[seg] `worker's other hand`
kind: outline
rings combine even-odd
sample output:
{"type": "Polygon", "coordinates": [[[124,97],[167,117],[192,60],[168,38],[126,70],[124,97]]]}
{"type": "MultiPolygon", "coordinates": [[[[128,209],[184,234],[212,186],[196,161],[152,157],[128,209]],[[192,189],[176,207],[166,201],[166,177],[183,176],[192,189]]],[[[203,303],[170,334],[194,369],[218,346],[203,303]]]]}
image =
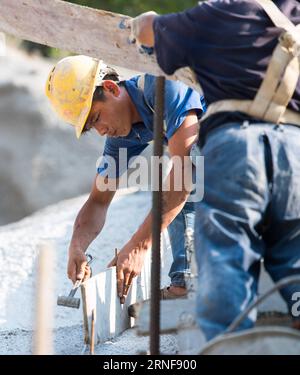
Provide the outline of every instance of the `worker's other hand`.
{"type": "Polygon", "coordinates": [[[119,298],[121,303],[124,303],[129,290],[132,283],[133,278],[140,274],[144,263],[144,259],[148,249],[143,249],[138,245],[134,245],[130,240],[121,250],[118,254],[108,265],[108,267],[116,266],[117,278],[117,290],[119,298]]]}
{"type": "Polygon", "coordinates": [[[68,274],[68,278],[72,280],[74,284],[77,280],[81,280],[85,281],[90,278],[91,274],[91,269],[89,265],[87,263],[87,258],[84,252],[80,251],[70,251],[69,256],[67,274],[68,274]]]}
{"type": "Polygon", "coordinates": [[[124,22],[125,27],[131,29],[130,38],[130,43],[137,43],[140,48],[140,46],[153,47],[154,45],[154,41],[153,24],[154,18],[159,15],[153,11],[142,13],[142,14],[134,18],[130,19],[126,19],[124,22]]]}

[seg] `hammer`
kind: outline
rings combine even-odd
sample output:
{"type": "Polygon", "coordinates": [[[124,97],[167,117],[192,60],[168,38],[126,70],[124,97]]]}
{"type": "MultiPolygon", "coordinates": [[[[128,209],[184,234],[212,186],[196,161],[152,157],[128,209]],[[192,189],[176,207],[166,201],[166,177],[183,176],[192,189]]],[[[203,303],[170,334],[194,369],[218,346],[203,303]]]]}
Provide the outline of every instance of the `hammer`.
{"type": "MultiPolygon", "coordinates": [[[[81,285],[82,283],[82,279],[76,281],[68,296],[58,296],[57,301],[57,305],[74,308],[77,308],[77,310],[80,306],[80,298],[74,298],[74,296],[78,289],[81,285]]],[[[90,254],[86,254],[88,261],[87,265],[89,265],[93,262],[93,258],[90,254]]]]}

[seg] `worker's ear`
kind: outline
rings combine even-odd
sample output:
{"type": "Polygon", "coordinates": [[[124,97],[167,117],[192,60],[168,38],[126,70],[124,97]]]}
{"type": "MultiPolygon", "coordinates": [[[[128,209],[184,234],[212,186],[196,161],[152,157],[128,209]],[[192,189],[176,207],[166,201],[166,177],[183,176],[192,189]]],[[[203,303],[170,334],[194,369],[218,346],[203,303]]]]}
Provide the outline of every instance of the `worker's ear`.
{"type": "Polygon", "coordinates": [[[115,96],[119,96],[120,92],[120,88],[117,83],[111,80],[105,80],[104,82],[103,80],[102,86],[105,92],[106,91],[110,92],[115,96]]]}

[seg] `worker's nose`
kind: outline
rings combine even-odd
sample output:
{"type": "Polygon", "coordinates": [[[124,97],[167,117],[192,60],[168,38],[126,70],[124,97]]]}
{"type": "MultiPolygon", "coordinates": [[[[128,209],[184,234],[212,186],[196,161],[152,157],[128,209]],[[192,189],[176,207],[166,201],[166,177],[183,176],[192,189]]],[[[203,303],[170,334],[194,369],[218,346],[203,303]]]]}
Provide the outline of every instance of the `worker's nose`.
{"type": "Polygon", "coordinates": [[[102,136],[106,135],[107,131],[107,129],[101,129],[97,132],[102,136]]]}
{"type": "Polygon", "coordinates": [[[106,135],[108,131],[107,127],[103,126],[95,126],[96,129],[99,135],[100,134],[102,136],[106,135]]]}

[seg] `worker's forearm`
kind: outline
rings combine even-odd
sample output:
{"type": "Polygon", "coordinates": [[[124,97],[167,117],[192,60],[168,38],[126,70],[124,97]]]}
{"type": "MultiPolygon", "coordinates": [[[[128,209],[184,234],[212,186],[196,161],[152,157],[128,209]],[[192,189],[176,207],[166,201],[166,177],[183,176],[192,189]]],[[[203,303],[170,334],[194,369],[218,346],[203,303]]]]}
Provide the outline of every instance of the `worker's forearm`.
{"type": "MultiPolygon", "coordinates": [[[[168,192],[163,192],[162,195],[163,206],[162,215],[162,225],[161,229],[162,231],[168,227],[171,222],[172,222],[182,209],[190,193],[186,191],[170,191],[168,192]]],[[[145,250],[151,247],[152,241],[152,224],[153,214],[154,213],[150,212],[142,224],[134,235],[133,234],[132,240],[136,246],[141,250],[145,250]]]]}
{"type": "Polygon", "coordinates": [[[107,205],[99,204],[94,202],[89,199],[84,205],[80,211],[78,215],[74,224],[73,234],[71,242],[69,252],[85,252],[88,247],[92,241],[96,238],[101,231],[104,225],[108,206],[107,205]]]}
{"type": "MultiPolygon", "coordinates": [[[[162,225],[161,229],[162,231],[166,229],[179,213],[182,209],[192,189],[192,176],[191,174],[192,170],[188,167],[190,164],[190,159],[187,159],[186,164],[182,170],[182,176],[186,177],[183,179],[181,189],[175,189],[176,184],[175,181],[175,171],[173,166],[168,177],[164,185],[169,187],[168,191],[162,191],[162,225]]],[[[134,244],[139,247],[137,248],[144,249],[151,247],[152,237],[152,217],[153,213],[151,211],[142,224],[132,238],[134,244]]]]}

